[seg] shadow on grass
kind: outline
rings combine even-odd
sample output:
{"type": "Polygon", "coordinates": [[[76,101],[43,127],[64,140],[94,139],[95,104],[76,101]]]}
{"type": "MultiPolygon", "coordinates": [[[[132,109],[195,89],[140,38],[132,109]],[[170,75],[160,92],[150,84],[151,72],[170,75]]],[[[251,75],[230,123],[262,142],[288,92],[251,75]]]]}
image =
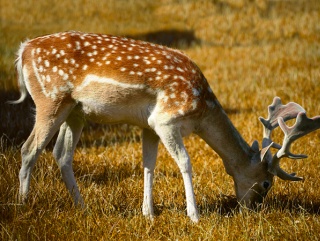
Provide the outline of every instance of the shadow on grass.
{"type": "Polygon", "coordinates": [[[198,38],[197,39],[193,30],[180,30],[172,29],[170,30],[162,30],[143,34],[133,35],[128,35],[125,37],[146,41],[151,42],[153,43],[175,48],[184,49],[188,48],[195,44],[199,44],[201,42],[198,38]]]}
{"type": "Polygon", "coordinates": [[[247,211],[257,213],[263,212],[264,213],[278,212],[282,213],[285,212],[289,212],[293,214],[299,214],[320,215],[320,200],[307,200],[300,198],[296,198],[290,197],[286,195],[277,195],[271,198],[268,198],[262,205],[260,211],[253,211],[246,208],[241,207],[237,200],[236,196],[226,196],[222,195],[218,200],[213,200],[211,204],[207,204],[199,206],[199,209],[202,215],[207,215],[211,213],[217,213],[222,216],[231,217],[241,212],[241,209],[247,211]]]}
{"type": "Polygon", "coordinates": [[[74,166],[74,170],[76,174],[78,180],[80,180],[84,183],[89,186],[93,183],[100,185],[109,185],[110,183],[114,183],[118,184],[125,180],[129,178],[138,178],[138,179],[142,178],[143,172],[141,165],[132,165],[132,163],[125,162],[119,163],[115,166],[111,164],[106,161],[102,161],[101,164],[95,166],[90,164],[90,167],[76,164],[74,166]]]}
{"type": "Polygon", "coordinates": [[[320,215],[320,202],[319,198],[314,200],[309,198],[305,199],[300,197],[294,198],[284,194],[280,194],[267,199],[265,204],[266,208],[267,209],[273,210],[275,209],[281,211],[281,212],[288,211],[291,213],[304,213],[314,215],[320,215]]]}
{"type": "Polygon", "coordinates": [[[30,96],[23,102],[19,104],[10,104],[6,101],[18,100],[20,96],[19,92],[14,90],[9,90],[5,91],[0,89],[0,104],[1,102],[0,111],[0,119],[1,117],[0,126],[0,137],[4,137],[10,141],[8,142],[13,144],[11,145],[18,145],[22,142],[26,140],[30,133],[34,124],[35,106],[30,96]]]}

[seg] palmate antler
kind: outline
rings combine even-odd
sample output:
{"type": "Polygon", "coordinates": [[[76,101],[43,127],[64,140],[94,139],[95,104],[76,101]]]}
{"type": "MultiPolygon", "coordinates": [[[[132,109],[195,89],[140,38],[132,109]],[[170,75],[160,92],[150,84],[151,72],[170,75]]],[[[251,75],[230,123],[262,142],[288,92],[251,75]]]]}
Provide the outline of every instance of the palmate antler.
{"type": "Polygon", "coordinates": [[[272,104],[268,108],[269,115],[267,120],[261,117],[259,118],[262,123],[264,127],[264,137],[262,147],[268,149],[272,146],[280,150],[272,157],[273,158],[268,160],[268,168],[269,172],[278,177],[284,180],[299,181],[303,178],[295,176],[295,173],[289,174],[280,168],[279,163],[282,157],[288,157],[292,159],[299,159],[306,158],[306,155],[295,155],[290,152],[290,147],[293,142],[299,138],[315,130],[320,128],[320,115],[310,119],[306,116],[305,110],[299,105],[293,102],[291,102],[286,105],[282,105],[281,101],[279,97],[275,97],[272,104]],[[285,134],[282,147],[279,145],[272,142],[271,137],[272,130],[276,128],[279,125],[282,130],[285,134]],[[295,123],[292,127],[288,127],[284,122],[293,118],[297,118],[295,123]]]}

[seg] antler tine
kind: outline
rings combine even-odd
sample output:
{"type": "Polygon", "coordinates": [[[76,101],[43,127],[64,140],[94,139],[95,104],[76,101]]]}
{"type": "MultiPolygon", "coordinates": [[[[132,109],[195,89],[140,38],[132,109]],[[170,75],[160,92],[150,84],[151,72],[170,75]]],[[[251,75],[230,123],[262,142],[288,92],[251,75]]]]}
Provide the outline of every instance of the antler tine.
{"type": "Polygon", "coordinates": [[[299,159],[306,158],[306,155],[295,155],[290,152],[290,147],[293,142],[303,136],[307,135],[307,134],[320,128],[320,116],[313,117],[311,119],[307,117],[305,112],[300,112],[297,117],[296,122],[292,127],[288,127],[285,123],[285,120],[281,117],[278,118],[278,123],[280,127],[283,131],[285,135],[283,145],[277,153],[273,156],[272,160],[269,164],[268,170],[273,174],[279,177],[284,180],[299,181],[303,179],[303,178],[295,176],[295,173],[289,174],[282,170],[279,165],[280,159],[284,157],[288,157],[292,159],[299,159]]]}
{"type": "MultiPolygon", "coordinates": [[[[285,105],[282,105],[281,99],[279,97],[275,97],[272,104],[268,106],[268,118],[266,119],[262,117],[259,117],[259,119],[263,125],[264,126],[263,135],[263,141],[262,146],[263,148],[271,144],[272,143],[271,136],[272,130],[276,128],[278,125],[278,118],[280,117],[285,121],[295,118],[300,112],[305,112],[304,108],[299,105],[299,104],[292,102],[289,103],[285,105]]],[[[275,143],[273,143],[272,147],[274,147],[280,150],[281,146],[275,143]]]]}

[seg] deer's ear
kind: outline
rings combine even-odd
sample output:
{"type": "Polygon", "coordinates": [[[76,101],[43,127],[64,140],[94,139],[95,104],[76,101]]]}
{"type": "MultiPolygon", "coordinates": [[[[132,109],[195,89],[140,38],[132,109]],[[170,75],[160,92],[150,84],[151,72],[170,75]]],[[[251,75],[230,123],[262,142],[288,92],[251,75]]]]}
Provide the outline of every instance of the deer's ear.
{"type": "Polygon", "coordinates": [[[273,142],[267,146],[259,150],[259,145],[258,141],[255,140],[252,145],[251,148],[251,152],[252,150],[253,154],[251,162],[253,163],[257,163],[261,162],[266,161],[265,158],[270,148],[272,147],[273,143],[273,142]]]}
{"type": "Polygon", "coordinates": [[[260,162],[259,153],[260,153],[259,150],[259,144],[257,140],[255,140],[252,144],[250,149],[252,157],[251,158],[251,164],[255,164],[260,162]]]}
{"type": "Polygon", "coordinates": [[[257,140],[254,140],[254,141],[251,146],[251,151],[255,153],[259,152],[259,144],[257,140]]]}
{"type": "Polygon", "coordinates": [[[273,143],[272,141],[272,143],[262,149],[261,148],[260,154],[260,158],[261,162],[266,161],[268,160],[265,160],[265,157],[271,147],[272,147],[273,143]]]}

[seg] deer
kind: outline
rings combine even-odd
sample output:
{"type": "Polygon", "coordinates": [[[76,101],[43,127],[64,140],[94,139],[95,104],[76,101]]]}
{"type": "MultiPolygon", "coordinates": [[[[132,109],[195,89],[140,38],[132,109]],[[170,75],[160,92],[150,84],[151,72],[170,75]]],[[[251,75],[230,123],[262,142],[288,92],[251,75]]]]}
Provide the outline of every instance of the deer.
{"type": "Polygon", "coordinates": [[[236,196],[239,203],[251,209],[258,207],[263,201],[271,187],[275,176],[283,180],[296,181],[303,180],[294,173],[289,174],[280,167],[280,160],[285,157],[296,159],[305,158],[305,155],[296,155],[289,152],[292,142],[305,135],[320,128],[320,116],[308,118],[304,109],[298,104],[293,102],[283,105],[279,97],[275,97],[272,104],[268,108],[268,118],[259,117],[263,127],[262,149],[259,149],[259,143],[255,140],[251,146],[244,140],[227,115],[198,66],[182,52],[168,47],[147,42],[104,34],[85,33],[76,31],[68,31],[38,37],[21,43],[17,54],[16,67],[21,98],[10,103],[17,104],[23,102],[29,93],[34,102],[36,109],[35,122],[32,132],[21,148],[21,168],[19,172],[20,187],[19,192],[21,202],[25,203],[29,192],[31,173],[37,159],[54,135],[59,133],[53,149],[53,155],[61,172],[62,178],[76,206],[86,207],[75,179],[72,164],[75,149],[86,121],[111,124],[116,123],[127,123],[142,127],[142,149],[144,184],[142,208],[143,216],[154,219],[153,196],[153,180],[159,142],[160,140],[179,168],[183,179],[186,201],[186,213],[193,222],[198,222],[199,216],[192,181],[192,167],[190,158],[182,139],[193,132],[202,139],[221,157],[226,171],[233,179],[236,196]],[[285,135],[282,146],[272,141],[271,133],[279,125],[285,135]],[[296,123],[289,128],[284,122],[296,118],[296,123]],[[273,156],[270,147],[278,150],[273,156]]]}

